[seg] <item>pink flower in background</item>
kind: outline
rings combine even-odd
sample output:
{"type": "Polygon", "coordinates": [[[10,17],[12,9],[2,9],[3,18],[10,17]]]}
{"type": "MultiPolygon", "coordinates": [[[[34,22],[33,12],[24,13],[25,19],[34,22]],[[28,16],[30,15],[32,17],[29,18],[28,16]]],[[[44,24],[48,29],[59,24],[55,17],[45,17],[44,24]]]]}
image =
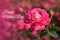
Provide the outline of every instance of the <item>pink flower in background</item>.
{"type": "Polygon", "coordinates": [[[56,0],[48,0],[48,1],[50,5],[50,7],[56,7],[56,0]]]}
{"type": "Polygon", "coordinates": [[[10,23],[12,24],[11,27],[12,29],[16,31],[17,27],[16,29],[16,24],[10,23]]]}
{"type": "Polygon", "coordinates": [[[30,24],[27,24],[23,21],[25,20],[19,20],[18,22],[17,20],[17,24],[16,28],[20,30],[25,30],[23,29],[27,30],[32,27],[31,26],[30,24]]]}
{"type": "Polygon", "coordinates": [[[49,10],[50,6],[49,2],[42,2],[42,4],[44,8],[48,8],[49,10]]]}
{"type": "Polygon", "coordinates": [[[24,28],[25,23],[24,22],[23,20],[19,20],[18,22],[17,20],[17,29],[23,30],[24,28]]]}
{"type": "Polygon", "coordinates": [[[56,0],[46,0],[48,1],[43,1],[41,2],[43,6],[43,7],[48,8],[52,8],[56,7],[56,0]]]}
{"type": "Polygon", "coordinates": [[[29,9],[32,9],[32,4],[27,4],[27,8],[29,9]]]}
{"type": "Polygon", "coordinates": [[[27,24],[23,21],[25,20],[20,20],[18,21],[17,22],[17,29],[22,30],[24,29],[27,30],[32,27],[31,26],[30,24],[27,24]]]}
{"type": "Polygon", "coordinates": [[[54,12],[54,17],[58,17],[59,15],[59,13],[58,12],[54,12]]]}
{"type": "Polygon", "coordinates": [[[6,4],[8,5],[8,9],[13,10],[15,10],[16,9],[14,4],[12,3],[10,3],[6,4]]]}
{"type": "Polygon", "coordinates": [[[0,9],[6,9],[15,10],[15,6],[14,5],[11,1],[12,0],[0,0],[0,9]]]}
{"type": "Polygon", "coordinates": [[[22,7],[25,7],[26,6],[24,2],[18,4],[22,7]]]}
{"type": "Polygon", "coordinates": [[[25,10],[21,7],[19,7],[18,10],[23,13],[24,11],[25,10]]]}

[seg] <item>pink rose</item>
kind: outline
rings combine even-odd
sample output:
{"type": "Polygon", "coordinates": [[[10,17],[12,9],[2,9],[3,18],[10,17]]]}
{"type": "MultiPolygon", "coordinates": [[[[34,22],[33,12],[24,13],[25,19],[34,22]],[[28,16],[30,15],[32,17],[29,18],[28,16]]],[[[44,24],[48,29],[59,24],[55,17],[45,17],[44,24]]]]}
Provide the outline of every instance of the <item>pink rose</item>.
{"type": "Polygon", "coordinates": [[[26,14],[27,19],[33,23],[36,22],[38,22],[42,25],[47,25],[50,21],[49,14],[43,9],[39,8],[35,8],[35,9],[28,11],[26,14]]]}
{"type": "Polygon", "coordinates": [[[36,32],[36,31],[41,30],[45,30],[45,26],[49,24],[50,22],[49,14],[43,9],[39,8],[34,8],[36,9],[31,10],[26,13],[26,20],[25,21],[29,24],[31,24],[31,29],[36,32]]]}

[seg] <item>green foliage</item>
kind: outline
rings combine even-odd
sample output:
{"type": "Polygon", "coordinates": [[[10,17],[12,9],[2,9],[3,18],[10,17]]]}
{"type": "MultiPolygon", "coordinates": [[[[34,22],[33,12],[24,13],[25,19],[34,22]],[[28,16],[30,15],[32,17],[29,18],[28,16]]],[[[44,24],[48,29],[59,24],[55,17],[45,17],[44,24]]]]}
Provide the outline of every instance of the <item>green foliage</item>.
{"type": "Polygon", "coordinates": [[[55,32],[57,31],[48,31],[48,35],[50,35],[52,37],[58,38],[59,37],[57,33],[55,32]]]}

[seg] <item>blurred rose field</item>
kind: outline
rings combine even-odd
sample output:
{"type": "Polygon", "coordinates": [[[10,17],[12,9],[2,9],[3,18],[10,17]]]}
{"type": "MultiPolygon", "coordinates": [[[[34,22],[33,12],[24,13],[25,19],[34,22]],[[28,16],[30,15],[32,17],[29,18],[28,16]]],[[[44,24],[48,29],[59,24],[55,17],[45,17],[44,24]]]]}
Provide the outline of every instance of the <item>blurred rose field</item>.
{"type": "Polygon", "coordinates": [[[60,40],[60,0],[0,0],[0,40],[60,40]]]}

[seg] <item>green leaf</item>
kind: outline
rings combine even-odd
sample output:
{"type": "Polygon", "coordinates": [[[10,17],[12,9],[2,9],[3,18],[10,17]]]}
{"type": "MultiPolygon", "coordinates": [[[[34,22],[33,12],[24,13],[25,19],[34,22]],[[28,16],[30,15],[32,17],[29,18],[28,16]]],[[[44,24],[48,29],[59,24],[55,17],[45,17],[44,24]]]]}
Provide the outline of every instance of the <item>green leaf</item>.
{"type": "Polygon", "coordinates": [[[49,32],[48,30],[48,33],[50,36],[58,38],[59,37],[57,33],[54,31],[49,32]]]}
{"type": "Polygon", "coordinates": [[[60,31],[60,27],[55,27],[56,31],[60,31]]]}

